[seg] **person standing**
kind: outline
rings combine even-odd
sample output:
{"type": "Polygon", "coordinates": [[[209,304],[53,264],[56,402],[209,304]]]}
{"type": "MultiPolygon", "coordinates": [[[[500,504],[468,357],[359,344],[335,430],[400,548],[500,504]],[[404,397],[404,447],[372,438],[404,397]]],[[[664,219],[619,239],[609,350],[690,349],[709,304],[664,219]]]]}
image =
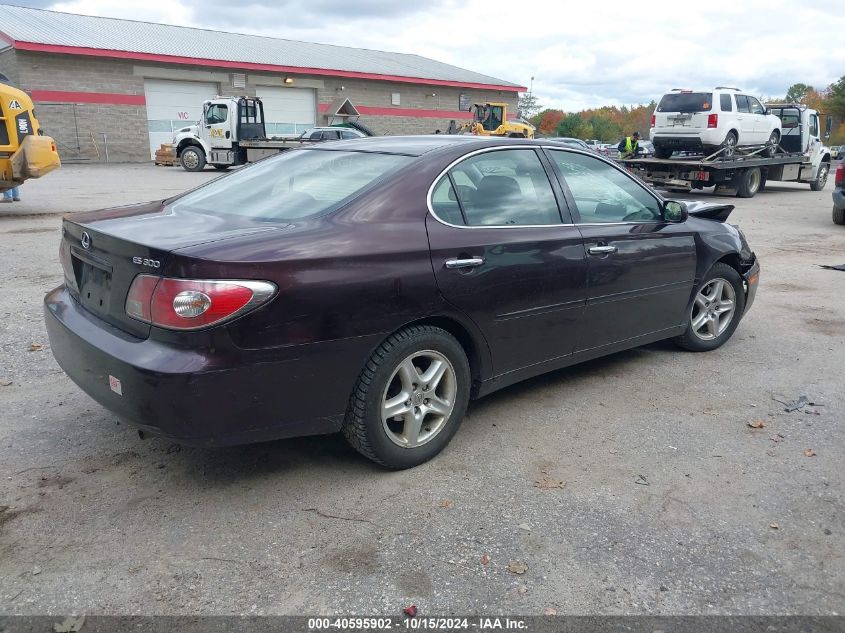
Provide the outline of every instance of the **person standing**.
{"type": "Polygon", "coordinates": [[[632,135],[624,138],[619,144],[617,149],[618,149],[621,159],[634,158],[638,156],[640,152],[640,149],[638,144],[639,138],[639,132],[635,131],[632,135]]]}
{"type": "Polygon", "coordinates": [[[3,193],[2,202],[6,203],[10,203],[14,201],[21,201],[19,187],[15,187],[8,190],[3,193]]]}

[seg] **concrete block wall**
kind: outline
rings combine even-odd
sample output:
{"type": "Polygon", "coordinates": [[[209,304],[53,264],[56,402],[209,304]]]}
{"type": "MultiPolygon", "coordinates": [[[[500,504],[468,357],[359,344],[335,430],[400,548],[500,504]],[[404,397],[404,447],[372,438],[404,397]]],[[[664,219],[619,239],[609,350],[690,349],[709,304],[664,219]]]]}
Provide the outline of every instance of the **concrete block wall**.
{"type": "Polygon", "coordinates": [[[14,86],[19,85],[16,51],[10,48],[0,52],[0,72],[8,78],[14,86]]]}

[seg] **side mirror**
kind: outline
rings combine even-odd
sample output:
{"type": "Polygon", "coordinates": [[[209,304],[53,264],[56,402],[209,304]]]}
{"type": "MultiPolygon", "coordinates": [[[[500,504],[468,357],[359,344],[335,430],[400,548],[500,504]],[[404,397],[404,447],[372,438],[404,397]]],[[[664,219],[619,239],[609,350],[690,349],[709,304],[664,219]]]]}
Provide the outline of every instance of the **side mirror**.
{"type": "Polygon", "coordinates": [[[672,223],[681,223],[687,220],[688,216],[688,211],[685,204],[682,202],[669,200],[665,202],[663,209],[663,220],[672,223]]]}

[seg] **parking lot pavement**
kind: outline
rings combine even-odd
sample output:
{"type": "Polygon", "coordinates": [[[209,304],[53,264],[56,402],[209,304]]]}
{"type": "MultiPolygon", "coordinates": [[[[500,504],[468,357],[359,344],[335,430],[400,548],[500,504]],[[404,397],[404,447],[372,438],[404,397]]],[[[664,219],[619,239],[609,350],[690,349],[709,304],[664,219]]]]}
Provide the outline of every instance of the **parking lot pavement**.
{"type": "Polygon", "coordinates": [[[405,472],[386,472],[360,458],[338,437],[309,438],[218,450],[187,449],[159,439],[142,440],[69,382],[51,356],[41,314],[42,296],[60,282],[58,212],[162,197],[216,175],[147,166],[69,167],[25,186],[21,210],[55,215],[4,217],[15,205],[0,206],[0,355],[0,580],[0,613],[175,614],[399,614],[414,602],[422,614],[538,614],[551,607],[561,614],[833,614],[845,606],[845,388],[845,275],[816,265],[845,263],[845,230],[832,224],[830,190],[812,193],[807,185],[772,183],[752,200],[715,197],[738,205],[730,220],[743,226],[764,267],[757,301],[731,341],[715,353],[693,354],[659,343],[540,377],[476,402],[450,446],[430,463],[405,472]],[[802,394],[816,404],[787,414],[784,405],[802,394]]]}

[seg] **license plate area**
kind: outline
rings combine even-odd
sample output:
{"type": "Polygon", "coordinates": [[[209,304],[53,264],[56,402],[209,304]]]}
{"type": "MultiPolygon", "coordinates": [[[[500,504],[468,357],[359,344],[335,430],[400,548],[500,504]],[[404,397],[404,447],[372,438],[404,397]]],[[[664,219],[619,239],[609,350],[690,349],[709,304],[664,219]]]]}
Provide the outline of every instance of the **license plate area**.
{"type": "Polygon", "coordinates": [[[100,314],[109,314],[110,305],[112,274],[112,267],[106,262],[102,262],[96,257],[72,248],[71,251],[73,268],[79,290],[79,298],[81,303],[93,312],[100,314]]]}

